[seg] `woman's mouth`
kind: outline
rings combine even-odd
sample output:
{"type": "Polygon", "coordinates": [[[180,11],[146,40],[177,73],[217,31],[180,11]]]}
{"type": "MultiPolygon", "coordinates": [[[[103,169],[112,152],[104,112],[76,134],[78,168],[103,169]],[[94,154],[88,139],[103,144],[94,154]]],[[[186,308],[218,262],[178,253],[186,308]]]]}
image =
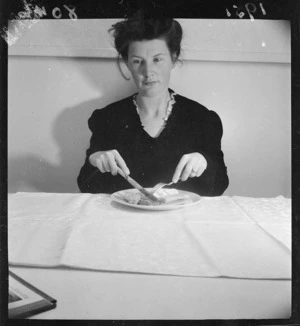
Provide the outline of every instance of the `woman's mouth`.
{"type": "Polygon", "coordinates": [[[156,81],[146,81],[142,83],[146,86],[152,86],[156,84],[158,82],[156,81]]]}

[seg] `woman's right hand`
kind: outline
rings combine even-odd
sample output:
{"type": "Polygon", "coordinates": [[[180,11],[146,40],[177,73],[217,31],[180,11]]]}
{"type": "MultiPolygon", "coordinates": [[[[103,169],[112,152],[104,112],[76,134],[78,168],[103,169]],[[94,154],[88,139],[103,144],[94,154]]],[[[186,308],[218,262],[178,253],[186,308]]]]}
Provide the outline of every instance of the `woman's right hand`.
{"type": "Polygon", "coordinates": [[[117,175],[117,169],[119,168],[127,175],[131,174],[124,160],[121,156],[117,150],[109,150],[107,151],[99,151],[94,153],[90,155],[89,160],[90,162],[93,166],[98,168],[102,173],[111,172],[112,175],[117,175]]]}

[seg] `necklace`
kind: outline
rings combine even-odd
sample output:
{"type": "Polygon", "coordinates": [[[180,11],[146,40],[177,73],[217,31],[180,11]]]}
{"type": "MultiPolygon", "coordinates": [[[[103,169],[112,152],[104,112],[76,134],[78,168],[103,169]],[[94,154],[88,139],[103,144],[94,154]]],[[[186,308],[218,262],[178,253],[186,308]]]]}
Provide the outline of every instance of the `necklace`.
{"type": "MultiPolygon", "coordinates": [[[[177,93],[171,92],[170,95],[170,99],[168,100],[166,108],[164,117],[163,118],[164,123],[166,123],[172,111],[173,107],[173,106],[176,102],[174,96],[177,93]]],[[[135,104],[138,115],[140,116],[140,109],[137,104],[136,99],[137,95],[136,93],[133,97],[133,103],[135,104]]]]}

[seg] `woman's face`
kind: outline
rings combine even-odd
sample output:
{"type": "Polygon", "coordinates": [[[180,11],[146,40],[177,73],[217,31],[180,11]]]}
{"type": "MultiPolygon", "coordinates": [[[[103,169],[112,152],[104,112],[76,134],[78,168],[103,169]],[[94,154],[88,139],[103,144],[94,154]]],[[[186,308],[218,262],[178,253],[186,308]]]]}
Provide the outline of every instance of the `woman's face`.
{"type": "Polygon", "coordinates": [[[132,75],[140,95],[147,96],[156,96],[164,93],[168,88],[171,72],[175,64],[172,59],[170,52],[164,39],[155,39],[151,40],[135,41],[130,43],[128,51],[128,58],[127,65],[132,75]]]}

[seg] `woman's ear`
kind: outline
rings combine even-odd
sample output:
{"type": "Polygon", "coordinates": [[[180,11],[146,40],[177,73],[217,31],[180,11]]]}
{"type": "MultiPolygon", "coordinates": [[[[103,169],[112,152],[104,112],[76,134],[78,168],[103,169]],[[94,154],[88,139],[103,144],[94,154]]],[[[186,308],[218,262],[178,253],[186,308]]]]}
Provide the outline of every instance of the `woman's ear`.
{"type": "Polygon", "coordinates": [[[130,71],[130,67],[129,64],[128,59],[123,59],[124,62],[129,71],[130,71]]]}
{"type": "Polygon", "coordinates": [[[130,80],[130,77],[126,77],[126,76],[123,71],[122,66],[124,67],[124,62],[126,66],[129,71],[131,72],[128,65],[128,62],[123,59],[122,61],[120,57],[118,57],[117,62],[118,68],[122,76],[125,80],[130,80]]]}

